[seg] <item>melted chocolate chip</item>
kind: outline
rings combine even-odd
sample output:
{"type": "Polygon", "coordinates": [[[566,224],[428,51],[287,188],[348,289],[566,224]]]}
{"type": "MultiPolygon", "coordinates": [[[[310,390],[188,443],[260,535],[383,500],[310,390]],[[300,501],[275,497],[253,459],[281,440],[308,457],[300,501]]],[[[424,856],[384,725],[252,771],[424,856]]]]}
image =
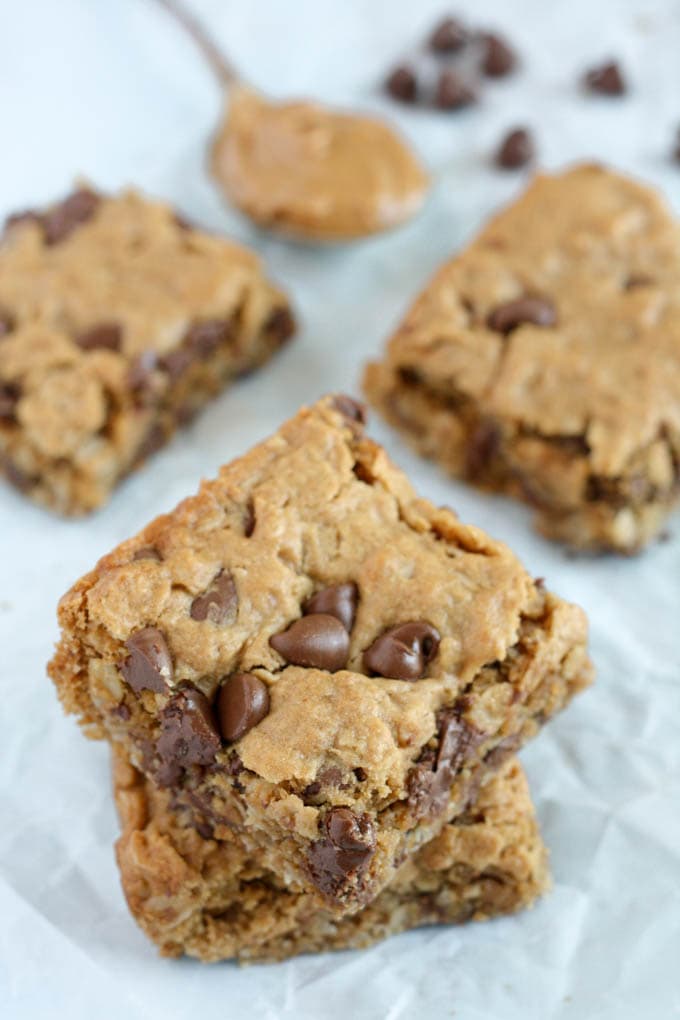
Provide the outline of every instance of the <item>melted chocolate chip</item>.
{"type": "Polygon", "coordinates": [[[332,399],[332,407],[351,422],[363,426],[366,422],[366,410],[365,405],[344,394],[338,394],[332,399]]]}
{"type": "Polygon", "coordinates": [[[167,374],[171,383],[173,383],[180,379],[188,370],[194,362],[195,356],[191,351],[183,347],[177,347],[158,358],[157,363],[159,368],[167,374]]]}
{"type": "Polygon", "coordinates": [[[467,477],[471,479],[481,479],[500,451],[502,443],[502,430],[499,423],[494,419],[481,419],[472,430],[467,441],[465,452],[465,464],[467,477]]]}
{"type": "Polygon", "coordinates": [[[156,745],[159,755],[164,763],[181,768],[191,765],[207,765],[213,762],[221,743],[210,704],[205,696],[197,690],[187,688],[174,695],[161,713],[161,734],[156,745]]]}
{"type": "Polygon", "coordinates": [[[392,70],[385,82],[385,88],[391,97],[401,102],[408,103],[414,103],[417,97],[418,89],[417,81],[415,73],[411,67],[407,65],[400,65],[392,70]]]}
{"type": "Polygon", "coordinates": [[[489,328],[506,336],[522,324],[529,323],[541,327],[547,328],[555,325],[557,321],[555,306],[549,298],[528,295],[499,305],[490,312],[487,318],[487,324],[489,328]]]}
{"type": "Polygon", "coordinates": [[[295,319],[291,311],[288,307],[282,306],[277,308],[273,309],[265,323],[263,329],[269,336],[274,338],[278,346],[282,346],[287,340],[291,338],[295,331],[296,325],[295,319]]]}
{"type": "Polygon", "coordinates": [[[205,592],[195,598],[191,604],[190,611],[191,618],[197,621],[209,620],[218,626],[234,622],[238,609],[238,595],[234,579],[230,573],[223,570],[213,580],[211,584],[205,592]]]}
{"type": "Polygon", "coordinates": [[[245,767],[239,755],[234,751],[229,757],[225,767],[227,774],[233,777],[240,775],[245,769],[245,767]]]}
{"type": "Polygon", "coordinates": [[[452,110],[461,109],[476,102],[477,96],[473,90],[456,71],[445,69],[439,74],[436,86],[434,101],[436,106],[441,109],[452,110]]]}
{"type": "Polygon", "coordinates": [[[28,492],[38,483],[38,478],[30,475],[18,467],[15,463],[4,456],[0,455],[0,469],[4,474],[8,482],[21,492],[28,492]]]}
{"type": "Polygon", "coordinates": [[[516,55],[505,39],[494,33],[486,33],[481,36],[484,49],[481,64],[481,70],[487,77],[502,77],[512,72],[516,66],[517,62],[516,55]]]}
{"type": "Polygon", "coordinates": [[[159,450],[165,445],[169,437],[161,425],[158,422],[150,427],[146,435],[141,442],[136,453],[135,464],[140,464],[159,450]]]}
{"type": "Polygon", "coordinates": [[[287,630],[271,637],[268,643],[290,664],[334,672],[346,668],[349,651],[349,635],[342,623],[334,616],[322,612],[304,616],[292,623],[287,630]]]}
{"type": "Polygon", "coordinates": [[[432,32],[428,40],[430,49],[436,53],[451,53],[456,52],[463,48],[468,40],[468,34],[461,22],[454,18],[449,17],[442,20],[432,32]]]}
{"type": "Polygon", "coordinates": [[[196,229],[195,224],[190,219],[180,212],[174,211],[172,218],[176,226],[183,232],[189,232],[196,229]]]}
{"type": "Polygon", "coordinates": [[[445,709],[438,715],[438,748],[436,752],[429,748],[422,754],[420,760],[409,773],[407,783],[409,808],[414,818],[418,819],[436,816],[443,811],[448,803],[450,788],[457,772],[464,766],[471,753],[483,738],[483,734],[462,720],[459,709],[445,709]]]}
{"type": "Polygon", "coordinates": [[[0,420],[11,421],[15,421],[15,413],[17,404],[20,398],[20,389],[18,385],[14,383],[0,383],[0,420]]]}
{"type": "Polygon", "coordinates": [[[353,582],[335,585],[321,590],[311,597],[303,606],[304,615],[327,614],[337,618],[343,625],[349,634],[352,630],[358,601],[358,586],[353,582]]]}
{"type": "Polygon", "coordinates": [[[653,285],[654,281],[652,277],[648,274],[640,272],[632,272],[624,280],[622,284],[623,290],[628,291],[650,286],[653,285]]]}
{"type": "Polygon", "coordinates": [[[141,406],[146,406],[154,402],[158,391],[157,378],[155,374],[158,367],[158,359],[155,352],[150,350],[143,352],[132,361],[127,376],[127,384],[133,395],[136,403],[141,406]]]}
{"type": "Polygon", "coordinates": [[[515,733],[504,738],[491,750],[485,755],[484,760],[485,765],[490,769],[494,771],[498,769],[518,751],[521,745],[521,739],[519,734],[515,733]]]}
{"type": "Polygon", "coordinates": [[[610,61],[599,67],[589,70],[584,77],[584,85],[588,91],[608,96],[622,96],[628,89],[619,65],[614,61],[610,61]]]}
{"type": "Polygon", "coordinates": [[[220,689],[218,697],[218,713],[222,738],[229,743],[240,739],[269,713],[270,699],[267,685],[258,677],[249,673],[236,673],[229,677],[220,689]]]}
{"type": "Polygon", "coordinates": [[[15,321],[13,316],[7,312],[0,311],[0,339],[1,339],[10,334],[15,327],[15,321]]]}
{"type": "Polygon", "coordinates": [[[183,342],[187,349],[203,360],[210,357],[220,345],[227,343],[233,336],[234,330],[232,319],[213,319],[195,322],[190,326],[185,335],[183,342]]]}
{"type": "Polygon", "coordinates": [[[121,350],[122,340],[122,328],[120,324],[115,322],[105,322],[94,326],[78,335],[74,340],[80,348],[86,351],[105,349],[117,352],[121,350]]]}
{"type": "Polygon", "coordinates": [[[440,641],[440,635],[436,628],[424,621],[411,621],[392,628],[377,638],[364,653],[363,660],[364,666],[369,673],[399,680],[417,680],[424,676],[429,663],[436,656],[440,641]]]}
{"type": "Polygon", "coordinates": [[[130,654],[118,666],[124,678],[135,693],[145,690],[150,690],[159,693],[164,693],[171,682],[174,674],[172,658],[164,636],[158,628],[148,627],[133,634],[124,644],[130,654]]]}
{"type": "Polygon", "coordinates": [[[504,138],[494,158],[496,166],[502,169],[515,169],[524,166],[534,158],[535,153],[533,141],[529,132],[523,128],[517,128],[508,133],[504,138]]]}
{"type": "Polygon", "coordinates": [[[244,534],[247,538],[251,537],[254,532],[256,525],[256,517],[253,499],[250,497],[244,509],[244,518],[243,520],[244,534]]]}
{"type": "Polygon", "coordinates": [[[349,807],[335,806],[327,814],[323,821],[324,837],[312,844],[308,854],[308,867],[312,879],[322,894],[336,900],[347,887],[365,872],[375,851],[375,834],[373,825],[368,815],[356,815],[349,807]]]}
{"type": "Polygon", "coordinates": [[[86,222],[93,216],[101,201],[100,196],[88,189],[79,189],[42,216],[42,224],[46,244],[51,245],[57,244],[68,238],[76,228],[86,222]]]}

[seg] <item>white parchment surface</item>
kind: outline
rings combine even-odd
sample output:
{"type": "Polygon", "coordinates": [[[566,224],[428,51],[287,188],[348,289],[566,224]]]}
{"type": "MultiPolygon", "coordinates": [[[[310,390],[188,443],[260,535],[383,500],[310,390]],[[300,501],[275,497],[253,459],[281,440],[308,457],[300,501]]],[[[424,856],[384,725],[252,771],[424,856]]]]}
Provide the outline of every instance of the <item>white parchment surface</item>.
{"type": "Polygon", "coordinates": [[[680,169],[667,158],[680,117],[680,4],[675,0],[485,0],[457,6],[478,24],[504,27],[523,53],[523,70],[510,81],[487,86],[480,108],[456,115],[393,108],[375,92],[384,69],[428,29],[443,7],[439,0],[194,0],[195,7],[251,80],[275,95],[313,94],[337,103],[390,112],[422,154],[436,181],[430,202],[418,220],[390,236],[327,251],[292,245],[263,235],[222,206],[204,171],[204,143],[218,116],[219,97],[210,75],[190,44],[151,0],[0,0],[0,207],[0,212],[51,200],[80,173],[107,189],[131,182],[179,204],[190,218],[253,244],[293,296],[302,324],[300,336],[274,364],[224,395],[148,467],[125,484],[105,511],[78,523],[56,520],[0,486],[0,1016],[9,1020],[219,1017],[280,1020],[454,1017],[458,1020],[640,1020],[680,1018],[680,519],[670,520],[671,537],[636,559],[572,560],[530,532],[528,510],[450,482],[374,420],[372,430],[427,496],[510,543],[535,573],[589,611],[598,683],[522,754],[554,866],[555,890],[528,914],[487,924],[406,934],[368,952],[309,957],[266,968],[160,961],[126,912],[110,848],[117,831],[110,797],[106,747],[87,743],[62,713],[43,671],[56,636],[55,605],[62,592],[104,552],[191,491],[224,462],[270,432],[298,406],[333,388],[355,389],[360,370],[439,262],[466,241],[492,210],[518,192],[524,175],[492,170],[488,157],[503,130],[524,122],[535,130],[544,166],[554,168],[581,157],[603,159],[657,183],[680,214],[680,169]],[[620,57],[632,81],[625,100],[587,99],[574,86],[583,68],[611,54],[620,57]]]}

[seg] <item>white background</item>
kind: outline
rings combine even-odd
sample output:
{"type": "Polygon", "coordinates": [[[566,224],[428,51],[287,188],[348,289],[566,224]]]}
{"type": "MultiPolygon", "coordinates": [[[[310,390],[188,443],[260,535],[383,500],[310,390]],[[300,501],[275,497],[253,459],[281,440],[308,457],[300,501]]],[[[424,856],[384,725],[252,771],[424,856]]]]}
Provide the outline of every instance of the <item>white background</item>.
{"type": "Polygon", "coordinates": [[[86,521],[64,523],[31,506],[3,485],[0,493],[0,1014],[10,1020],[216,1017],[247,1018],[387,1018],[667,1020],[680,1014],[680,521],[670,520],[675,537],[634,559],[573,560],[530,532],[528,510],[449,482],[374,421],[371,427],[424,493],[508,542],[555,590],[581,603],[590,615],[598,684],[523,753],[554,867],[555,891],[524,916],[483,925],[410,933],[365,953],[306,958],[281,965],[244,969],[160,960],[126,913],[111,852],[116,824],[109,796],[106,747],[86,743],[62,714],[43,670],[56,636],[55,607],[59,595],[103,553],[196,487],[197,481],[268,433],[301,404],[332,388],[356,389],[358,374],[436,266],[470,237],[489,212],[518,191],[524,175],[492,170],[488,158],[503,129],[524,122],[535,128],[543,165],[552,169],[578,158],[599,158],[655,182],[680,213],[680,169],[667,158],[680,117],[680,4],[674,0],[483,0],[465,5],[478,23],[505,27],[524,57],[523,70],[510,81],[487,86],[480,108],[457,115],[398,109],[381,99],[375,87],[389,64],[427,30],[443,8],[439,0],[258,0],[195,0],[194,5],[251,80],[275,95],[306,94],[389,113],[418,147],[436,179],[432,197],[419,219],[392,235],[337,249],[304,248],[266,237],[224,207],[204,171],[205,143],[221,108],[215,82],[188,40],[149,0],[0,0],[0,212],[52,200],[82,173],[105,189],[133,183],[176,203],[193,219],[253,244],[294,298],[302,325],[299,337],[275,363],[222,397],[148,467],[122,487],[106,510],[86,521]],[[633,85],[625,100],[586,99],[574,85],[583,68],[611,54],[621,57],[633,85]]]}

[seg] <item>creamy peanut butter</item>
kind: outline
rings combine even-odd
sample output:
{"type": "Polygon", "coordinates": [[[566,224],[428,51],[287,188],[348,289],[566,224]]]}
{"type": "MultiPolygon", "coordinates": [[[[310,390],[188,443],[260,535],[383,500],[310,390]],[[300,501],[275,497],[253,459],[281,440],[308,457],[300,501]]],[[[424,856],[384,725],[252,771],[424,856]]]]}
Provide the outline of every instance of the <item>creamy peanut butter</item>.
{"type": "Polygon", "coordinates": [[[248,87],[241,85],[231,87],[227,114],[213,142],[211,171],[229,200],[257,223],[299,238],[321,240],[344,240],[372,234],[398,225],[415,214],[423,205],[429,182],[426,173],[410,149],[387,124],[378,119],[334,111],[313,102],[270,103],[248,87]]]}

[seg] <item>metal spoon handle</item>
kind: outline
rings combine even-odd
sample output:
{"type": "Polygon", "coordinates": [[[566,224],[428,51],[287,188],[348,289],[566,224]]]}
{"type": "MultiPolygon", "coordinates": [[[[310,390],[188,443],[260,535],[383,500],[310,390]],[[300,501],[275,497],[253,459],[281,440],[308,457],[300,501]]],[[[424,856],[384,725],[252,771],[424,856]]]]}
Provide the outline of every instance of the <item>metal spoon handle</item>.
{"type": "Polygon", "coordinates": [[[231,62],[227,58],[201,23],[186,7],[180,0],[156,0],[184,29],[200,50],[222,86],[228,86],[242,81],[242,77],[231,62]]]}

